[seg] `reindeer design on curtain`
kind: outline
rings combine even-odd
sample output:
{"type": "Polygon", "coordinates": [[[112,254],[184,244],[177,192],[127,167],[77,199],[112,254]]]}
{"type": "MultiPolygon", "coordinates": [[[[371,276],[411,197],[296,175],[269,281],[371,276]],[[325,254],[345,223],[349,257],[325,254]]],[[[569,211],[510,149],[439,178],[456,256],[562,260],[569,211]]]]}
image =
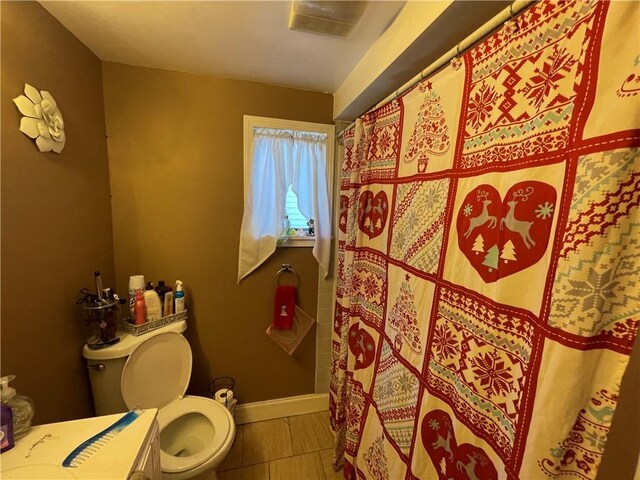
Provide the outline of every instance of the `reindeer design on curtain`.
{"type": "Polygon", "coordinates": [[[468,230],[464,233],[465,238],[469,238],[471,234],[476,228],[481,226],[488,222],[490,222],[489,228],[495,228],[498,219],[494,216],[488,214],[488,206],[493,202],[488,199],[488,193],[484,191],[478,191],[477,196],[477,200],[483,204],[483,208],[481,213],[477,216],[470,219],[470,224],[468,230]]]}
{"type": "Polygon", "coordinates": [[[518,203],[517,199],[522,199],[521,202],[526,202],[530,196],[535,190],[531,187],[527,187],[524,191],[521,189],[513,193],[513,199],[507,202],[509,209],[505,217],[501,218],[500,227],[501,231],[505,226],[509,230],[520,235],[525,245],[529,249],[536,244],[535,242],[531,237],[529,232],[534,222],[530,221],[523,221],[515,218],[515,207],[518,203]]]}

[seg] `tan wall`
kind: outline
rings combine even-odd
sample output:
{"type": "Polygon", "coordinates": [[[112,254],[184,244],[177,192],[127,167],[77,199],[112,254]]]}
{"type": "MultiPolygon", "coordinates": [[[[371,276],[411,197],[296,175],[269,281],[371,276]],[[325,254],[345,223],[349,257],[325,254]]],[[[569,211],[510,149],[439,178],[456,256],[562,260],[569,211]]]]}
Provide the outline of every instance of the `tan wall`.
{"type": "Polygon", "coordinates": [[[93,412],[87,376],[81,356],[84,334],[81,310],[75,303],[79,288],[92,285],[94,269],[102,270],[105,285],[113,285],[114,275],[110,201],[100,60],[73,36],[36,2],[1,2],[1,129],[1,226],[1,320],[1,359],[2,375],[15,374],[18,392],[32,397],[36,405],[35,423],[39,424],[90,416],[93,412]],[[32,140],[18,131],[21,115],[11,100],[22,94],[25,82],[52,93],[61,108],[65,122],[67,142],[62,154],[40,153],[32,140]]]}
{"type": "Polygon", "coordinates": [[[238,241],[243,208],[243,114],[325,123],[332,123],[332,95],[263,85],[251,82],[229,80],[108,63],[103,66],[106,118],[112,191],[115,261],[118,291],[126,292],[129,275],[141,273],[149,280],[184,281],[190,314],[186,335],[195,353],[190,393],[205,395],[209,381],[216,376],[228,375],[237,379],[236,393],[242,403],[314,392],[315,330],[310,332],[293,357],[289,357],[263,333],[272,318],[275,274],[283,263],[291,263],[302,279],[299,291],[299,305],[315,317],[317,297],[317,266],[309,248],[282,248],[257,271],[237,286],[238,241]]]}

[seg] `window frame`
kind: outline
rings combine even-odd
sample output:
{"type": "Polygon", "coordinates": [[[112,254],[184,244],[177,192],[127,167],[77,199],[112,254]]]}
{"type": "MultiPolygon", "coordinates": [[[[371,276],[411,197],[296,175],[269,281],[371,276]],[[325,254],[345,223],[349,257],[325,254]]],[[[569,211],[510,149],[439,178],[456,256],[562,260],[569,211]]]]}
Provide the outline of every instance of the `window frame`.
{"type": "MultiPolygon", "coordinates": [[[[256,116],[244,115],[243,120],[244,125],[243,130],[243,198],[245,205],[250,190],[253,154],[253,133],[255,128],[263,128],[320,133],[327,135],[326,156],[326,172],[329,214],[331,219],[333,218],[333,194],[332,187],[333,183],[334,163],[335,125],[256,116]]],[[[315,237],[292,237],[278,247],[313,247],[315,243],[315,237]]]]}

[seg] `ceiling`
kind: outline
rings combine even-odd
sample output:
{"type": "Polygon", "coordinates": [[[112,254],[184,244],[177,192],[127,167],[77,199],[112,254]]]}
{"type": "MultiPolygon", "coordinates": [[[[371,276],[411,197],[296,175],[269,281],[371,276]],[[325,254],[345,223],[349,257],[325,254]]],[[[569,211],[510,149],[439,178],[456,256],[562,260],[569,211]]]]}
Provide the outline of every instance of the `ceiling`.
{"type": "Polygon", "coordinates": [[[39,1],[43,6],[102,60],[140,66],[251,81],[323,92],[334,93],[368,50],[389,25],[404,5],[405,1],[371,1],[349,39],[341,39],[287,29],[291,1],[39,1]]]}

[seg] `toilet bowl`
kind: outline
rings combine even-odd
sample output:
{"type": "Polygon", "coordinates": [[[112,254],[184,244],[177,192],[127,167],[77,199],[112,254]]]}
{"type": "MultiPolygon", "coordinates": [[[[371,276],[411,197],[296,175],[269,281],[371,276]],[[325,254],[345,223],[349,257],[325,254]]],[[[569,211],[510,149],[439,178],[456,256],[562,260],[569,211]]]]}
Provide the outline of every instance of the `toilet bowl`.
{"type": "Polygon", "coordinates": [[[235,429],[220,427],[227,425],[233,425],[233,419],[226,408],[213,400],[194,396],[187,396],[180,400],[176,400],[159,411],[158,418],[160,428],[161,462],[163,474],[169,478],[185,478],[216,467],[229,451],[233,442],[235,429]],[[183,472],[190,476],[182,476],[183,472]]]}
{"type": "MultiPolygon", "coordinates": [[[[125,340],[131,345],[123,354],[122,348],[118,358],[127,356],[125,363],[110,364],[109,360],[117,360],[103,352],[100,356],[104,367],[98,372],[103,373],[110,367],[121,368],[120,383],[120,392],[126,408],[158,408],[157,418],[160,429],[160,461],[163,479],[181,480],[191,478],[209,469],[208,478],[215,479],[215,470],[231,448],[235,437],[235,422],[229,411],[222,405],[212,399],[196,396],[184,395],[191,375],[192,357],[190,346],[184,336],[174,330],[154,333],[149,338],[133,337],[125,340]]],[[[91,380],[94,395],[108,391],[104,382],[100,382],[100,376],[92,375],[91,380]]]]}

